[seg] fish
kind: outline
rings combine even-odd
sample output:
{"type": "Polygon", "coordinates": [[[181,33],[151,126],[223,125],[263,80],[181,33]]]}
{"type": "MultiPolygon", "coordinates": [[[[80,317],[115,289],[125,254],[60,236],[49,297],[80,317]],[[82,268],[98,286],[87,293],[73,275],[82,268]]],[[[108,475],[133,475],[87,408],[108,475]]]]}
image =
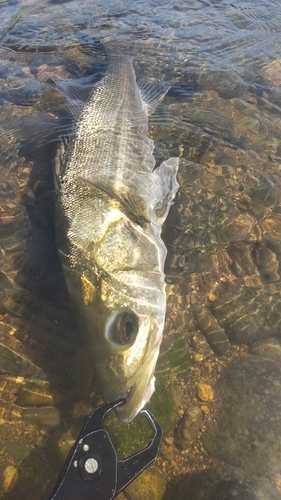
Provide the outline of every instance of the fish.
{"type": "Polygon", "coordinates": [[[59,256],[69,292],[85,343],[93,361],[97,385],[104,400],[109,403],[125,397],[126,402],[117,409],[119,421],[130,423],[149,400],[155,388],[154,372],[162,339],[166,308],[164,264],[167,251],[161,236],[162,227],[179,186],[177,182],[178,158],[172,157],[164,161],[155,169],[156,162],[153,155],[154,143],[148,134],[148,117],[163,99],[169,87],[165,82],[144,81],[138,85],[131,57],[126,54],[110,54],[107,58],[107,66],[104,76],[95,85],[86,102],[81,106],[82,99],[72,90],[66,96],[76,117],[76,122],[68,144],[57,154],[55,165],[55,179],[57,194],[56,221],[56,236],[59,256]]]}

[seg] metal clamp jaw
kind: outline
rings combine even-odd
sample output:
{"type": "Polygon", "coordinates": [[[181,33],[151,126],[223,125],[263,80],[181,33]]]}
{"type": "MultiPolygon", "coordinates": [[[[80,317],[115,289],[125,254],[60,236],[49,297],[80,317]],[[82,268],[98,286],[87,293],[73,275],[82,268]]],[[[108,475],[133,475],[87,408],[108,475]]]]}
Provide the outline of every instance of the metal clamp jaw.
{"type": "Polygon", "coordinates": [[[123,460],[119,461],[109,435],[102,427],[103,420],[107,413],[125,402],[123,399],[113,403],[105,403],[93,411],[86,422],[66,462],[49,500],[111,500],[117,495],[147,467],[156,459],[162,437],[162,429],[153,415],[147,409],[140,412],[146,417],[154,433],[150,444],[145,448],[123,460]]]}

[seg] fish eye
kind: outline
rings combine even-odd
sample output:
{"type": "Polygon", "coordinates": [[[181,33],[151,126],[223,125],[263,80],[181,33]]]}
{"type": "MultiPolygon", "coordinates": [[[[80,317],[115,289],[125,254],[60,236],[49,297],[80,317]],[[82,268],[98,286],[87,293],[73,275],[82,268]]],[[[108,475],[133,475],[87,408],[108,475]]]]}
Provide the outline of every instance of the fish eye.
{"type": "Polygon", "coordinates": [[[109,342],[118,346],[129,347],[133,344],[136,338],[138,331],[138,319],[135,313],[131,311],[119,311],[113,314],[109,319],[106,326],[105,335],[109,342]]]}

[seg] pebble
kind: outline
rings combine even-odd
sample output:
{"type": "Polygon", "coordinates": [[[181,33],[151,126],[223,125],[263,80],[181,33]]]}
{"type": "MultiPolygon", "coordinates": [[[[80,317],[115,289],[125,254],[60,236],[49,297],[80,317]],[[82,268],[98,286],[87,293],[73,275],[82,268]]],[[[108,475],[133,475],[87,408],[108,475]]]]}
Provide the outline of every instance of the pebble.
{"type": "Polygon", "coordinates": [[[211,292],[212,293],[209,293],[207,297],[210,302],[215,302],[217,299],[217,295],[211,292]]]}
{"type": "Polygon", "coordinates": [[[203,369],[207,374],[209,376],[212,374],[213,370],[212,364],[209,362],[207,361],[203,363],[203,369]]]}
{"type": "Polygon", "coordinates": [[[208,406],[204,405],[203,405],[200,407],[202,412],[206,415],[208,415],[210,412],[210,410],[208,406]]]}
{"type": "Polygon", "coordinates": [[[165,459],[169,461],[170,463],[173,459],[174,450],[173,446],[168,446],[164,444],[161,447],[161,453],[165,459]]]}
{"type": "Polygon", "coordinates": [[[192,347],[196,350],[198,354],[207,355],[213,354],[213,352],[207,341],[205,336],[200,333],[196,333],[192,338],[191,343],[192,341],[192,347]]]}
{"type": "Polygon", "coordinates": [[[195,353],[193,357],[193,358],[195,362],[195,363],[199,363],[203,361],[204,360],[204,356],[201,354],[199,354],[195,353]]]}
{"type": "Polygon", "coordinates": [[[3,476],[3,488],[5,493],[7,493],[11,491],[17,483],[19,476],[18,472],[15,466],[11,465],[9,465],[4,469],[3,476]]]}
{"type": "Polygon", "coordinates": [[[198,436],[201,424],[201,409],[196,406],[188,409],[185,414],[178,427],[175,437],[175,443],[178,448],[182,451],[187,452],[195,442],[198,436]]]}
{"type": "Polygon", "coordinates": [[[165,439],[164,437],[164,442],[168,445],[172,445],[173,443],[173,438],[171,437],[166,437],[165,439]]]}
{"type": "Polygon", "coordinates": [[[200,400],[203,401],[212,401],[214,397],[214,392],[213,388],[209,385],[200,383],[197,387],[197,394],[200,400]]]}

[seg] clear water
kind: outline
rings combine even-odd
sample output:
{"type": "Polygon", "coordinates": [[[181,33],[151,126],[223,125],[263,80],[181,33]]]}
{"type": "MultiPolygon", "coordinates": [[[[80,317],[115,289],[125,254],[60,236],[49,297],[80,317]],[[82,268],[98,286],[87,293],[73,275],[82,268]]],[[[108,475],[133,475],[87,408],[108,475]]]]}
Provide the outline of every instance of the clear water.
{"type": "MultiPolygon", "coordinates": [[[[0,345],[0,380],[2,399],[0,419],[0,491],[4,499],[47,498],[69,448],[87,415],[100,401],[92,382],[92,369],[81,344],[58,262],[54,236],[54,201],[52,166],[59,135],[69,129],[70,122],[63,100],[53,91],[47,92],[43,84],[47,78],[80,78],[93,72],[98,79],[103,67],[94,42],[100,41],[109,49],[130,50],[137,75],[167,80],[174,84],[165,100],[150,121],[150,134],[154,142],[157,162],[172,155],[182,157],[179,175],[180,191],[164,229],[164,238],[168,248],[167,273],[168,309],[162,355],[159,360],[156,393],[150,406],[164,427],[166,440],[157,463],[160,485],[154,499],[184,494],[185,482],[177,484],[178,478],[227,463],[252,477],[260,498],[278,498],[281,493],[279,388],[281,295],[279,268],[281,256],[280,148],[281,128],[281,4],[276,0],[242,1],[93,1],[0,1],[0,250],[0,312],[1,316],[0,345]],[[200,429],[187,450],[174,446],[174,436],[182,415],[195,406],[201,409],[200,429]],[[215,388],[214,398],[199,399],[197,387],[201,382],[215,388]],[[226,351],[218,353],[216,331],[226,351]],[[250,425],[258,414],[256,427],[250,425]]],[[[123,440],[124,427],[113,421],[112,429],[122,454],[138,444],[137,423],[123,440]]],[[[122,498],[139,498],[134,488],[122,498]]],[[[141,498],[152,498],[146,491],[141,498]]]]}

